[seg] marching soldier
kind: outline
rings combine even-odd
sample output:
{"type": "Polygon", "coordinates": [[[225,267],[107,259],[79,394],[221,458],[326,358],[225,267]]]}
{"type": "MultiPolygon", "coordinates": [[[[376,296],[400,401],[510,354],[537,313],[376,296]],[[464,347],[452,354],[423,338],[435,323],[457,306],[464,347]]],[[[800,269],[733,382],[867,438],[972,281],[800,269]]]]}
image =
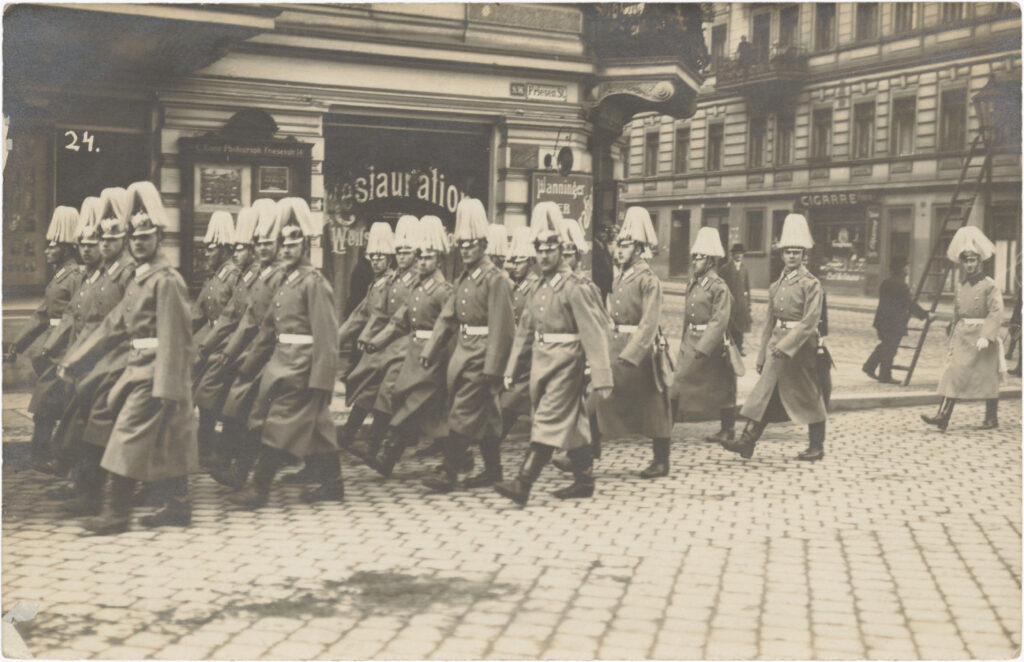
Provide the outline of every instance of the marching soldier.
{"type": "Polygon", "coordinates": [[[743,263],[745,248],[743,244],[735,243],[730,250],[731,259],[719,268],[718,272],[729,288],[732,298],[732,309],[729,320],[729,336],[741,355],[745,355],[743,349],[744,334],[750,331],[751,321],[751,311],[749,273],[747,268],[743,263]]]}
{"type": "Polygon", "coordinates": [[[248,430],[248,419],[257,395],[263,369],[269,355],[262,362],[252,361],[247,374],[240,373],[245,348],[259,346],[260,328],[284,279],[284,271],[277,259],[280,229],[276,203],[270,200],[256,200],[252,206],[257,213],[257,223],[254,233],[256,259],[259,265],[259,272],[249,289],[245,313],[219,353],[211,356],[211,361],[222,364],[227,375],[233,375],[222,406],[220,416],[223,426],[220,442],[221,459],[214,464],[218,467],[211,474],[219,483],[237,490],[244,486],[260,451],[260,430],[248,430]]]}
{"type": "Polygon", "coordinates": [[[191,518],[187,474],[198,470],[198,453],[191,398],[191,364],[192,338],[187,290],[183,278],[158,251],[168,220],[159,193],[151,182],[136,182],[127,189],[129,198],[127,227],[132,252],[139,264],[122,300],[93,332],[63,358],[60,371],[64,374],[74,374],[93,357],[102,354],[127,337],[131,347],[125,370],[107,397],[118,413],[100,465],[112,474],[110,511],[85,523],[88,530],[99,535],[123,532],[130,528],[135,481],[151,482],[163,498],[163,509],[139,521],[145,526],[188,525],[191,518]]]}
{"type": "MultiPolygon", "coordinates": [[[[210,347],[205,342],[206,336],[214,331],[214,326],[235,290],[241,273],[238,267],[230,258],[233,247],[234,223],[229,212],[218,211],[212,213],[204,239],[207,271],[209,275],[192,307],[192,329],[194,342],[199,348],[210,347]]],[[[200,409],[199,428],[198,433],[201,462],[205,465],[210,461],[213,435],[216,422],[215,413],[206,409],[200,409]]],[[[198,380],[203,374],[208,354],[201,350],[193,367],[193,377],[198,380]]]]}
{"type": "Polygon", "coordinates": [[[503,269],[506,256],[506,252],[508,240],[504,224],[489,224],[487,230],[487,255],[495,266],[499,269],[503,269]]]}
{"type": "Polygon", "coordinates": [[[808,425],[809,447],[797,456],[799,460],[814,461],[823,458],[827,413],[817,367],[819,336],[818,328],[822,307],[822,285],[802,264],[804,253],[812,248],[813,242],[805,217],[796,213],[786,216],[778,245],[783,254],[784,268],[780,277],[770,288],[767,320],[762,335],[757,367],[760,377],[740,412],[747,421],[738,441],[723,441],[722,446],[747,458],[751,457],[758,439],[769,422],[790,420],[808,425]]]}
{"type": "Polygon", "coordinates": [[[724,250],[716,228],[702,227],[691,249],[691,277],[686,290],[686,307],[683,331],[672,391],[674,421],[686,421],[708,411],[720,411],[721,431],[708,437],[706,441],[719,442],[734,439],[736,394],[736,378],[726,353],[725,341],[730,329],[730,315],[734,308],[729,286],[717,274],[713,266],[717,258],[724,257],[724,250]]]}
{"type": "MultiPolygon", "coordinates": [[[[514,321],[518,326],[529,299],[541,281],[534,269],[536,254],[529,227],[520,227],[513,230],[510,245],[507,252],[505,264],[513,284],[512,288],[514,321]]],[[[532,358],[530,337],[525,337],[516,359],[516,364],[512,372],[512,380],[498,398],[503,420],[502,441],[506,437],[519,416],[529,416],[531,408],[529,387],[530,369],[532,358]]],[[[545,203],[540,203],[535,208],[541,207],[545,203]]]]}
{"type": "Polygon", "coordinates": [[[669,401],[669,375],[663,367],[663,359],[656,353],[668,351],[659,337],[660,312],[662,301],[661,283],[644,258],[649,248],[657,245],[657,237],[647,211],[641,207],[629,207],[616,240],[616,251],[619,271],[614,281],[608,308],[612,323],[610,339],[614,388],[610,397],[596,402],[601,437],[614,439],[637,433],[652,438],[653,462],[639,474],[644,478],[660,477],[668,474],[669,444],[672,423],[669,401]]]}
{"type": "Polygon", "coordinates": [[[279,255],[286,275],[263,322],[264,331],[241,367],[240,375],[252,375],[255,366],[263,366],[257,400],[250,415],[249,428],[262,428],[260,454],[249,486],[229,496],[229,500],[245,509],[256,509],[267,503],[274,475],[292,456],[301,459],[315,455],[318,461],[309,463],[315,467],[319,486],[303,495],[304,501],[343,500],[344,492],[334,426],[329,409],[337,370],[336,319],[330,286],[319,271],[308,261],[309,239],[320,234],[321,228],[316,228],[308,204],[302,198],[283,198],[278,204],[280,239],[279,255]],[[266,354],[271,354],[269,361],[262,365],[266,354]]]}
{"type": "Polygon", "coordinates": [[[406,448],[421,438],[433,439],[442,438],[448,433],[444,404],[446,400],[445,379],[446,355],[441,356],[426,368],[419,361],[423,348],[432,336],[435,322],[451,295],[452,287],[445,279],[439,267],[443,254],[449,250],[446,232],[440,219],[435,216],[425,216],[420,221],[416,283],[406,303],[398,309],[386,327],[366,344],[366,351],[372,353],[383,347],[392,347],[393,338],[410,335],[403,361],[391,392],[391,406],[390,427],[377,456],[369,461],[370,466],[388,478],[406,448]]]}
{"type": "Polygon", "coordinates": [[[985,400],[985,414],[981,429],[994,429],[998,427],[997,411],[998,407],[1000,373],[1006,371],[999,333],[1002,317],[1002,293],[993,279],[984,275],[982,263],[994,255],[995,247],[979,228],[968,225],[958,229],[947,250],[947,259],[961,266],[961,281],[955,297],[947,363],[939,382],[938,393],[943,397],[935,416],[921,416],[924,421],[942,431],[946,431],[955,403],[960,400],[985,400]]]}
{"type": "Polygon", "coordinates": [[[5,351],[5,361],[10,362],[37,342],[39,348],[30,357],[37,379],[29,405],[29,411],[33,416],[33,431],[30,448],[32,467],[46,473],[53,473],[51,441],[53,431],[66,400],[66,384],[57,378],[53,357],[47,355],[41,348],[45,347],[48,337],[57,330],[64,313],[83,280],[86,273],[76,261],[75,243],[79,218],[78,209],[59,205],[54,211],[46,235],[47,245],[44,252],[48,267],[56,270],[45,289],[43,300],[17,338],[5,351]]]}
{"type": "Polygon", "coordinates": [[[454,237],[462,258],[463,270],[454,283],[454,290],[436,322],[432,335],[419,356],[424,369],[440,359],[453,334],[457,335],[457,341],[447,367],[448,417],[450,432],[445,445],[444,463],[439,473],[422,481],[429,489],[443,493],[452,491],[455,487],[459,468],[466,449],[472,441],[479,443],[484,463],[482,472],[465,480],[466,487],[480,487],[492,484],[502,479],[499,442],[502,426],[497,397],[513,334],[513,312],[510,280],[485,255],[487,244],[487,218],[482,202],[474,198],[464,198],[457,207],[454,237]]]}
{"type": "Polygon", "coordinates": [[[611,392],[612,380],[606,324],[597,289],[586,279],[575,273],[563,259],[561,246],[569,239],[559,213],[542,208],[541,213],[532,214],[531,225],[542,281],[529,299],[516,331],[515,341],[505,369],[504,383],[508,389],[513,386],[519,351],[532,340],[532,357],[530,379],[531,415],[531,442],[516,479],[495,484],[495,491],[521,505],[526,505],[533,484],[557,447],[567,451],[573,468],[574,483],[553,493],[559,499],[591,497],[594,490],[589,424],[584,405],[584,364],[589,361],[596,396],[600,401],[611,392]]]}

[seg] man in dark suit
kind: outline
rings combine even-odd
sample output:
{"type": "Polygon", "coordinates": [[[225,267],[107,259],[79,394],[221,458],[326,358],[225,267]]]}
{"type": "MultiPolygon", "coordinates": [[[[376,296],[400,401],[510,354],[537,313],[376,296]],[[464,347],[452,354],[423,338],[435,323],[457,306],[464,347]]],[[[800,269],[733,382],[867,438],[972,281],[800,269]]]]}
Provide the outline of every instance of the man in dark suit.
{"type": "Polygon", "coordinates": [[[751,313],[749,272],[743,264],[743,258],[745,251],[743,244],[737,243],[732,246],[731,252],[731,260],[719,268],[719,275],[727,284],[732,296],[732,305],[728,333],[731,339],[741,354],[745,355],[743,349],[743,335],[751,329],[751,313]]]}
{"type": "Polygon", "coordinates": [[[906,279],[909,273],[909,267],[904,258],[895,258],[892,263],[890,277],[882,282],[879,292],[879,301],[873,325],[876,329],[880,342],[862,367],[865,373],[883,383],[899,383],[891,376],[891,369],[901,338],[906,334],[909,318],[926,319],[930,314],[913,301],[906,279]]]}

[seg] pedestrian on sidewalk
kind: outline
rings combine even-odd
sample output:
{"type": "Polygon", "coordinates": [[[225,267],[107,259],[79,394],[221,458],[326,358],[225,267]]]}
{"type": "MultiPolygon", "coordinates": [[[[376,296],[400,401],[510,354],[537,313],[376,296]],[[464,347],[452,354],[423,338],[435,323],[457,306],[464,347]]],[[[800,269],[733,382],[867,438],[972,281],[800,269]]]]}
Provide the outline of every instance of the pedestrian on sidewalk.
{"type": "Polygon", "coordinates": [[[710,442],[733,441],[735,434],[736,399],[736,377],[728,357],[725,342],[731,323],[730,316],[734,307],[730,289],[713,268],[715,260],[724,256],[724,250],[716,229],[704,226],[698,233],[691,250],[691,275],[686,292],[686,306],[683,330],[672,388],[673,422],[691,421],[708,412],[719,412],[721,424],[719,432],[706,438],[710,442]]]}
{"type": "Polygon", "coordinates": [[[169,525],[187,526],[191,520],[187,475],[198,470],[198,450],[191,395],[191,360],[194,354],[187,288],[182,277],[159,250],[168,219],[159,192],[150,181],[134,182],[128,189],[127,232],[137,267],[121,301],[90,334],[61,360],[60,375],[73,375],[97,357],[107,353],[126,338],[130,344],[126,368],[107,396],[109,408],[117,413],[100,465],[112,475],[110,509],[85,523],[86,530],[98,535],[120,533],[130,529],[136,482],[147,482],[162,504],[160,511],[139,521],[146,527],[169,525]]]}
{"type": "Polygon", "coordinates": [[[879,292],[879,301],[873,323],[880,341],[861,369],[869,376],[883,383],[898,384],[898,380],[893,379],[891,373],[893,361],[898,351],[900,340],[906,335],[908,322],[911,316],[923,320],[928,318],[929,314],[914,301],[906,281],[909,274],[909,266],[904,258],[895,258],[891,264],[890,277],[882,282],[879,292]]]}
{"type": "Polygon", "coordinates": [[[1002,293],[994,280],[984,274],[983,263],[994,255],[995,247],[979,228],[967,225],[958,229],[947,250],[947,258],[961,267],[960,284],[955,296],[947,363],[939,382],[938,393],[943,397],[935,416],[922,415],[923,421],[946,431],[955,403],[962,400],[985,400],[985,414],[981,429],[993,429],[998,427],[997,413],[999,393],[1000,373],[1006,370],[999,332],[1002,321],[1002,293]]]}
{"type": "Polygon", "coordinates": [[[259,345],[255,345],[240,370],[243,375],[253,374],[252,365],[263,365],[263,356],[271,354],[262,371],[258,394],[249,419],[249,429],[261,428],[260,454],[249,486],[228,496],[230,501],[245,509],[255,509],[266,505],[276,472],[293,458],[304,459],[314,455],[318,487],[302,494],[304,502],[341,501],[344,495],[334,424],[329,410],[337,369],[336,319],[331,288],[321,272],[310,264],[308,257],[311,238],[321,234],[304,199],[291,197],[278,201],[279,253],[285,277],[264,320],[259,345]]]}
{"type": "Polygon", "coordinates": [[[750,331],[752,318],[751,313],[750,282],[748,269],[743,263],[745,252],[743,244],[737,243],[732,246],[730,253],[731,259],[718,269],[718,273],[728,286],[732,299],[732,305],[729,320],[729,327],[728,332],[731,340],[738,350],[741,356],[746,356],[743,348],[744,334],[750,331]]]}
{"type": "Polygon", "coordinates": [[[426,370],[443,358],[445,347],[457,336],[447,367],[446,379],[449,430],[444,449],[444,461],[440,471],[422,481],[432,491],[446,493],[454,490],[466,450],[473,442],[479,445],[485,469],[466,483],[467,487],[482,487],[502,480],[500,449],[502,422],[498,401],[503,371],[507,362],[514,331],[511,280],[486,256],[488,224],[483,204],[476,198],[464,198],[457,207],[454,238],[462,260],[463,270],[453,285],[453,291],[437,319],[431,336],[418,359],[426,370]]]}
{"type": "Polygon", "coordinates": [[[516,478],[495,484],[495,491],[520,505],[527,505],[532,486],[556,449],[568,451],[574,479],[572,484],[553,493],[559,499],[592,497],[594,490],[589,422],[584,403],[585,364],[589,361],[595,397],[601,400],[611,392],[612,380],[607,333],[607,318],[600,303],[598,290],[589,279],[574,272],[563,256],[563,246],[572,241],[557,208],[553,206],[531,216],[531,232],[542,276],[540,284],[530,297],[516,330],[514,344],[505,369],[504,384],[507,389],[513,387],[519,352],[528,344],[532,345],[530,380],[531,418],[530,445],[516,478]]]}
{"type": "Polygon", "coordinates": [[[770,286],[767,317],[761,340],[761,347],[756,366],[760,378],[739,412],[747,421],[738,441],[723,442],[723,447],[746,458],[752,457],[756,443],[768,423],[790,420],[808,425],[809,447],[798,455],[798,460],[815,461],[823,458],[827,413],[818,366],[819,330],[822,308],[822,285],[803,265],[804,254],[814,246],[805,216],[790,213],[784,221],[782,233],[778,243],[784,262],[784,269],[778,280],[770,286]]]}

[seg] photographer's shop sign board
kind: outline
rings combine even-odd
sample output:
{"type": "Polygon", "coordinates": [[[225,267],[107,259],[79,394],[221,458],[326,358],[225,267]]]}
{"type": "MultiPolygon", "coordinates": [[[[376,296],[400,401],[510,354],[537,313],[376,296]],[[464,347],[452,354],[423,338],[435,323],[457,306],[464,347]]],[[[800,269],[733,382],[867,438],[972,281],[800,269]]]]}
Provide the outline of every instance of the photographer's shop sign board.
{"type": "Polygon", "coordinates": [[[530,203],[530,212],[538,202],[551,201],[558,205],[564,218],[571,218],[577,220],[582,228],[591,249],[583,258],[581,269],[589,270],[591,266],[591,258],[593,242],[593,223],[594,195],[593,176],[585,174],[575,174],[563,175],[550,171],[536,171],[531,174],[530,203]]]}

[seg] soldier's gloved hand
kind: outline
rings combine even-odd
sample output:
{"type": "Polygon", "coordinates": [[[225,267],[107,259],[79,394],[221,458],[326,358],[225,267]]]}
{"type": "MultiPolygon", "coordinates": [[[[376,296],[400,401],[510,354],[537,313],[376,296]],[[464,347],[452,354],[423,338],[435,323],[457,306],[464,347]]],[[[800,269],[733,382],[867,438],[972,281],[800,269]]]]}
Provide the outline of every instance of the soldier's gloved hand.
{"type": "Polygon", "coordinates": [[[371,342],[363,343],[363,352],[371,354],[377,352],[378,350],[377,346],[371,342]]]}
{"type": "Polygon", "coordinates": [[[598,401],[602,401],[608,399],[611,395],[614,387],[606,386],[594,388],[593,392],[598,401]]]}
{"type": "Polygon", "coordinates": [[[359,351],[364,352],[366,351],[366,343],[360,340],[356,340],[356,347],[359,351]]]}
{"type": "Polygon", "coordinates": [[[981,351],[987,349],[991,342],[986,338],[982,337],[983,338],[979,338],[976,344],[977,350],[981,351]]]}
{"type": "Polygon", "coordinates": [[[764,365],[763,363],[757,363],[755,367],[756,371],[759,375],[762,374],[763,369],[764,365]]]}
{"type": "Polygon", "coordinates": [[[505,390],[511,390],[514,384],[514,380],[512,376],[505,376],[503,382],[505,390]]]}
{"type": "Polygon", "coordinates": [[[68,374],[66,366],[62,365],[57,366],[56,374],[57,378],[63,381],[69,382],[72,381],[71,376],[68,374]]]}
{"type": "Polygon", "coordinates": [[[418,360],[420,364],[423,369],[429,369],[431,364],[430,360],[425,356],[421,355],[418,360]]]}
{"type": "Polygon", "coordinates": [[[769,348],[772,354],[772,356],[778,359],[784,359],[788,356],[774,345],[771,345],[769,348]]]}

